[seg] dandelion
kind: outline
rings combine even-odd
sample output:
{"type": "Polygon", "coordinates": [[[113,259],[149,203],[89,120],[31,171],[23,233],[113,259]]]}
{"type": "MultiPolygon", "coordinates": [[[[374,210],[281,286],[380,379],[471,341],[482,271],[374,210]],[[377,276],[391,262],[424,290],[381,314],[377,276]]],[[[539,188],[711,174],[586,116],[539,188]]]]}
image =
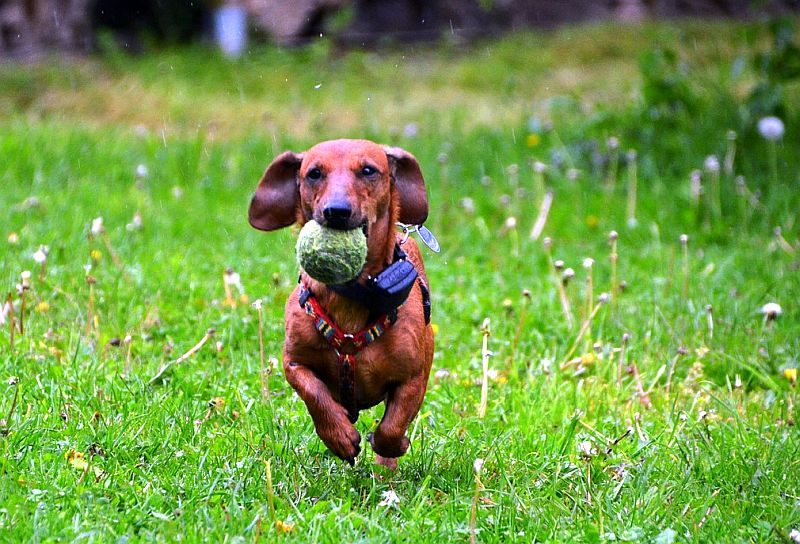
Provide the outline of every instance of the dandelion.
{"type": "Polygon", "coordinates": [[[104,225],[104,221],[102,217],[98,217],[93,219],[90,226],[90,232],[92,236],[96,237],[101,235],[105,231],[104,225]]]}
{"type": "MultiPolygon", "coordinates": [[[[586,303],[584,316],[588,317],[592,311],[594,286],[593,283],[593,271],[594,259],[588,257],[583,260],[582,266],[587,270],[586,287],[586,303]]],[[[591,324],[587,330],[587,337],[591,339],[591,324]]]]}
{"type": "Polygon", "coordinates": [[[489,360],[493,354],[488,347],[488,341],[490,334],[490,320],[487,316],[483,322],[480,330],[483,337],[481,355],[482,353],[482,370],[481,399],[478,411],[479,418],[483,419],[486,413],[488,401],[488,388],[489,360]]]}
{"type": "Polygon", "coordinates": [[[475,212],[475,207],[474,200],[469,197],[465,197],[461,199],[460,204],[464,212],[471,215],[475,212]]]}
{"type": "Polygon", "coordinates": [[[597,455],[598,452],[596,447],[592,443],[592,442],[587,440],[579,443],[578,446],[578,450],[582,457],[588,460],[597,455]]]}
{"type": "Polygon", "coordinates": [[[567,293],[561,280],[560,275],[561,270],[564,268],[564,262],[560,260],[553,261],[551,249],[552,245],[552,239],[546,236],[543,240],[543,244],[547,253],[548,259],[550,261],[552,273],[557,287],[562,308],[564,314],[569,328],[573,328],[573,318],[567,293]]]}
{"type": "Polygon", "coordinates": [[[629,150],[627,154],[628,174],[628,187],[627,210],[627,223],[629,227],[635,227],[637,223],[636,216],[637,192],[638,179],[637,156],[637,152],[634,150],[629,150]]]}
{"type": "Polygon", "coordinates": [[[773,182],[777,183],[778,179],[777,164],[777,141],[783,137],[785,130],[784,123],[780,118],[772,116],[762,118],[758,122],[758,130],[762,137],[768,142],[769,156],[772,178],[773,182]]]}
{"type": "Polygon", "coordinates": [[[690,174],[690,195],[692,204],[696,214],[703,193],[702,180],[702,171],[695,169],[690,174]]]}
{"type": "Polygon", "coordinates": [[[26,270],[26,271],[21,272],[20,276],[21,280],[21,284],[24,289],[29,289],[31,286],[31,272],[26,270]]]}
{"type": "Polygon", "coordinates": [[[790,531],[789,536],[790,540],[797,544],[800,544],[800,531],[796,528],[794,528],[790,531]]]}
{"type": "Polygon", "coordinates": [[[231,267],[227,267],[223,274],[223,280],[226,297],[224,303],[226,306],[236,307],[237,305],[236,299],[233,297],[232,288],[236,288],[240,295],[244,295],[244,288],[239,274],[234,271],[231,267]]]}
{"type": "Polygon", "coordinates": [[[687,234],[681,234],[679,238],[682,247],[683,259],[683,295],[684,299],[688,296],[689,276],[689,268],[688,245],[689,238],[687,234]]]}
{"type": "Polygon", "coordinates": [[[147,177],[149,173],[149,171],[146,165],[144,164],[139,164],[136,168],[135,173],[137,178],[142,179],[147,177]]]}
{"type": "Polygon", "coordinates": [[[611,248],[609,258],[611,265],[611,287],[610,291],[613,304],[615,302],[618,294],[617,277],[617,267],[618,255],[617,250],[618,232],[614,230],[609,232],[609,241],[611,248]]]}
{"type": "Polygon", "coordinates": [[[737,133],[730,129],[726,134],[727,148],[725,157],[723,163],[724,172],[728,175],[732,175],[734,170],[734,162],[736,150],[736,145],[737,133]]]}
{"type": "Polygon", "coordinates": [[[711,176],[711,208],[715,219],[719,219],[721,215],[720,173],[720,164],[716,155],[709,155],[704,162],[704,168],[711,176]]]}
{"type": "Polygon", "coordinates": [[[765,324],[770,324],[778,318],[783,312],[782,307],[778,303],[770,302],[763,305],[760,311],[764,316],[765,324]]]}
{"type": "Polygon", "coordinates": [[[126,224],[126,230],[131,231],[137,231],[142,229],[143,225],[142,217],[141,213],[138,211],[134,213],[134,214],[132,219],[130,223],[126,224]]]}
{"type": "Polygon", "coordinates": [[[46,245],[40,245],[38,250],[32,255],[33,259],[36,263],[40,265],[39,277],[39,281],[43,281],[46,274],[46,268],[47,260],[49,252],[49,247],[46,245]]]}
{"type": "Polygon", "coordinates": [[[619,138],[612,136],[608,138],[606,143],[609,154],[609,165],[605,182],[606,191],[613,192],[615,189],[618,173],[619,157],[619,138]]]}
{"type": "Polygon", "coordinates": [[[19,242],[19,235],[15,232],[10,232],[8,235],[7,240],[10,245],[17,245],[19,242]]]}
{"type": "Polygon", "coordinates": [[[418,136],[419,130],[418,124],[413,122],[405,125],[403,131],[403,136],[406,138],[415,138],[418,136]]]}
{"type": "Polygon", "coordinates": [[[450,377],[451,373],[449,370],[445,369],[437,369],[434,375],[435,380],[440,381],[446,379],[450,377]]]}
{"type": "Polygon", "coordinates": [[[401,500],[394,490],[389,489],[382,492],[382,500],[379,502],[378,506],[390,508],[395,506],[399,504],[401,500]]]}
{"type": "Polygon", "coordinates": [[[759,120],[757,124],[758,131],[763,138],[769,141],[776,141],[782,138],[785,131],[785,127],[783,122],[780,118],[773,116],[768,116],[759,120]]]}
{"type": "Polygon", "coordinates": [[[793,386],[797,383],[798,369],[796,368],[785,368],[783,372],[784,377],[789,381],[792,386],[793,386]]]}
{"type": "Polygon", "coordinates": [[[536,133],[529,133],[526,138],[526,143],[527,147],[531,148],[535,147],[539,145],[541,141],[541,136],[536,133]]]}

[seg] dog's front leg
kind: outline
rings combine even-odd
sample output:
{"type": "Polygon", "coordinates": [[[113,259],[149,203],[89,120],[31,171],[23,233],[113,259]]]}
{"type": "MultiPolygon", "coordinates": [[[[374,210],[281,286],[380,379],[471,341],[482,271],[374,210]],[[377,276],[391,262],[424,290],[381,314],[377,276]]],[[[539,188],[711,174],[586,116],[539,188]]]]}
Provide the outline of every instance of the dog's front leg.
{"type": "Polygon", "coordinates": [[[308,368],[298,363],[284,361],[284,367],[285,377],[304,402],[312,418],[318,435],[330,450],[336,455],[354,466],[356,456],[360,453],[360,435],[348,418],[346,409],[334,400],[325,384],[308,368]]]}
{"type": "Polygon", "coordinates": [[[382,419],[375,432],[368,437],[373,449],[377,455],[376,463],[395,469],[397,465],[396,458],[405,454],[410,444],[409,439],[405,436],[408,428],[420,409],[426,389],[427,381],[427,375],[417,377],[399,385],[388,394],[385,403],[386,408],[382,419]]]}

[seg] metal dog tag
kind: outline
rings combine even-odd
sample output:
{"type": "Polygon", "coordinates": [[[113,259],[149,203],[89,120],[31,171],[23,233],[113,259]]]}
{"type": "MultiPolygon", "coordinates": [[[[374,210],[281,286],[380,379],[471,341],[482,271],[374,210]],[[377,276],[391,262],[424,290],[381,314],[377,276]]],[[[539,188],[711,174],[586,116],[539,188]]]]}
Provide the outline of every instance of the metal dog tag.
{"type": "Polygon", "coordinates": [[[434,252],[439,253],[440,251],[440,246],[434,234],[427,228],[424,226],[420,225],[416,227],[416,232],[424,244],[430,249],[434,252]]]}

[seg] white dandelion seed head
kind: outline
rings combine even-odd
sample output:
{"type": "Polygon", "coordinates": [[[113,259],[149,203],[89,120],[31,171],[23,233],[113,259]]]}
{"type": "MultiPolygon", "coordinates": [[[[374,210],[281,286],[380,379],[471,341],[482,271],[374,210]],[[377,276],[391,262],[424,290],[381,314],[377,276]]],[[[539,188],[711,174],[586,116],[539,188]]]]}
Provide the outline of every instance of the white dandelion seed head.
{"type": "Polygon", "coordinates": [[[629,150],[628,150],[626,155],[628,162],[632,162],[636,161],[638,155],[636,150],[635,149],[631,149],[629,150]]]}
{"type": "Polygon", "coordinates": [[[252,307],[256,309],[257,310],[261,310],[263,306],[263,302],[262,299],[256,299],[256,300],[252,302],[252,307]]]}
{"type": "Polygon", "coordinates": [[[517,221],[516,217],[512,216],[509,216],[505,221],[504,225],[505,229],[510,230],[515,229],[517,225],[517,221]]]}
{"type": "Polygon", "coordinates": [[[785,127],[783,122],[780,118],[773,116],[768,116],[759,120],[757,125],[758,131],[762,137],[769,141],[776,141],[782,138],[785,131],[785,127]]]}
{"type": "Polygon", "coordinates": [[[575,272],[573,268],[566,268],[563,273],[563,277],[566,281],[567,280],[574,278],[575,274],[575,272]]]}
{"type": "Polygon", "coordinates": [[[407,138],[414,138],[418,135],[419,131],[418,124],[413,122],[405,125],[403,131],[403,136],[407,138]]]}
{"type": "Polygon", "coordinates": [[[473,464],[473,469],[476,474],[480,474],[483,468],[485,462],[484,459],[480,458],[476,458],[473,464]]]}
{"type": "Polygon", "coordinates": [[[540,174],[545,172],[547,168],[546,164],[538,160],[533,163],[533,168],[534,172],[540,174]]]}
{"type": "Polygon", "coordinates": [[[686,244],[688,243],[689,239],[688,235],[686,234],[681,234],[679,238],[680,243],[685,245],[686,244]]]}
{"type": "Polygon", "coordinates": [[[719,173],[720,169],[720,163],[718,157],[715,155],[710,155],[705,158],[704,165],[705,170],[711,173],[719,173]]]}
{"type": "Polygon", "coordinates": [[[774,302],[770,302],[763,305],[760,311],[765,316],[770,319],[774,319],[781,315],[783,311],[781,306],[777,303],[774,302]]]}
{"type": "Polygon", "coordinates": [[[592,268],[594,263],[594,259],[588,257],[584,259],[582,264],[584,268],[588,269],[592,268]]]}
{"type": "Polygon", "coordinates": [[[471,214],[475,212],[475,207],[474,200],[469,197],[464,197],[461,201],[461,206],[466,213],[471,214]]]}
{"type": "Polygon", "coordinates": [[[609,239],[610,241],[614,241],[618,239],[618,232],[614,230],[613,230],[609,232],[609,239]]]}
{"type": "Polygon", "coordinates": [[[449,377],[451,373],[450,372],[449,370],[445,369],[439,369],[435,371],[434,377],[438,380],[445,379],[449,377]]]}
{"type": "Polygon", "coordinates": [[[136,176],[139,178],[144,178],[148,176],[149,171],[146,165],[144,164],[139,164],[136,168],[136,176]]]}
{"type": "Polygon", "coordinates": [[[235,272],[233,269],[229,268],[225,270],[224,276],[224,284],[230,286],[235,287],[240,290],[242,289],[241,277],[239,273],[235,272]]]}
{"type": "Polygon", "coordinates": [[[389,489],[382,492],[382,499],[378,506],[393,507],[399,504],[401,500],[394,490],[389,489]]]}
{"type": "Polygon", "coordinates": [[[598,303],[601,304],[605,304],[609,299],[609,294],[607,293],[601,293],[598,298],[598,303]]]}
{"type": "Polygon", "coordinates": [[[45,245],[41,245],[37,251],[33,254],[33,258],[36,263],[41,264],[46,263],[49,252],[49,247],[45,245]]]}
{"type": "Polygon", "coordinates": [[[612,136],[607,139],[607,147],[611,150],[615,150],[619,148],[619,140],[616,136],[612,136]]]}
{"type": "Polygon", "coordinates": [[[796,528],[794,528],[790,531],[789,536],[790,540],[797,544],[800,544],[800,531],[796,528]]]}
{"type": "Polygon", "coordinates": [[[21,272],[20,276],[23,283],[30,280],[32,276],[31,272],[28,270],[26,270],[21,272]]]}
{"type": "Polygon", "coordinates": [[[559,260],[554,261],[554,263],[553,264],[556,269],[559,270],[563,269],[565,264],[564,261],[559,259],[559,260]]]}
{"type": "Polygon", "coordinates": [[[592,457],[597,454],[597,450],[591,442],[587,440],[588,441],[583,441],[578,444],[578,451],[585,457],[592,457]]]}
{"type": "Polygon", "coordinates": [[[99,236],[104,230],[104,225],[102,216],[96,218],[91,221],[90,231],[93,236],[99,236]]]}

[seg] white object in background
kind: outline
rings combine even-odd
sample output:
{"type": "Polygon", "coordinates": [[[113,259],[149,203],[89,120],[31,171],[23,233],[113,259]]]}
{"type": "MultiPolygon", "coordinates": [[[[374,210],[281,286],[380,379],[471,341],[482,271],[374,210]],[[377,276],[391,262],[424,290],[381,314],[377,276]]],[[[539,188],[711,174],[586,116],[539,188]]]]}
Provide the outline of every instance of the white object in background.
{"type": "Polygon", "coordinates": [[[247,14],[244,7],[236,5],[229,5],[218,8],[214,13],[214,33],[215,39],[220,48],[227,57],[234,58],[241,56],[247,44],[247,14]]]}

